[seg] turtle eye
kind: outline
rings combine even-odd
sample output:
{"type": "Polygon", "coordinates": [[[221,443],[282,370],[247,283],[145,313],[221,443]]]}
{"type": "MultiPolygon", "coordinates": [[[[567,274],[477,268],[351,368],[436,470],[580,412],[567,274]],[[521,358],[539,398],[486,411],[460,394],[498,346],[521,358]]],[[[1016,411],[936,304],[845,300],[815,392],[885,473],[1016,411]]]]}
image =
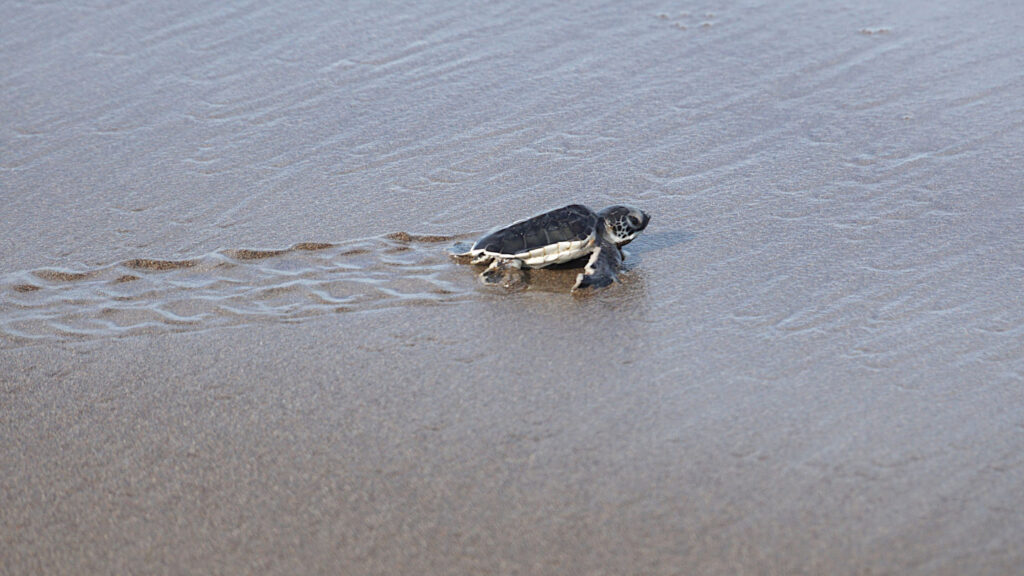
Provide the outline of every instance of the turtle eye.
{"type": "Polygon", "coordinates": [[[638,219],[632,216],[631,215],[628,219],[628,223],[630,227],[634,228],[638,228],[640,223],[638,219]]]}

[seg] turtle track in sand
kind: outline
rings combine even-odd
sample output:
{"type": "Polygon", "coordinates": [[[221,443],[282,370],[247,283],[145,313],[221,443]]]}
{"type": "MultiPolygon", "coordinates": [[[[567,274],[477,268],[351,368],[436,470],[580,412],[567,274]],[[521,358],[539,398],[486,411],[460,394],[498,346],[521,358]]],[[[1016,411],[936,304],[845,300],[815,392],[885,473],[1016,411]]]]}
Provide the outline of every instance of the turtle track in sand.
{"type": "Polygon", "coordinates": [[[406,305],[442,305],[472,298],[479,288],[449,256],[446,247],[463,237],[399,233],[338,243],[303,242],[284,249],[222,249],[195,258],[177,259],[133,258],[93,268],[41,268],[0,275],[0,341],[12,345],[118,337],[140,333],[193,331],[265,321],[292,322],[326,314],[367,311],[406,305]]]}

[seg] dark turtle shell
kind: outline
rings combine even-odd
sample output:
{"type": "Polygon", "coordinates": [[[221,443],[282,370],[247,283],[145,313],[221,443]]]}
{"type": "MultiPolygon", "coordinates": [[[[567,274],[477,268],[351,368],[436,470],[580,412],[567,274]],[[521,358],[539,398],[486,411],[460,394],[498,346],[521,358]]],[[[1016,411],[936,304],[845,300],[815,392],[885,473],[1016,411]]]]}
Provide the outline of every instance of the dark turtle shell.
{"type": "Polygon", "coordinates": [[[473,250],[508,255],[520,254],[563,242],[582,242],[594,234],[599,218],[593,211],[583,205],[573,204],[526,219],[489,233],[474,244],[473,250]]]}

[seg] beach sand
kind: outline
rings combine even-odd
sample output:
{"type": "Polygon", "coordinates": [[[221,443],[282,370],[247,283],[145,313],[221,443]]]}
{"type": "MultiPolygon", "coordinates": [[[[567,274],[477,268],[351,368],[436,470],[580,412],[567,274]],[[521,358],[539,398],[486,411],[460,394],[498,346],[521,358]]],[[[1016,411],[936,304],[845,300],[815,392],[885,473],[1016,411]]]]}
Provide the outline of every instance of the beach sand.
{"type": "Polygon", "coordinates": [[[235,4],[10,4],[0,19],[0,198],[0,574],[164,573],[503,574],[1008,574],[1024,572],[1024,300],[1024,166],[1024,40],[1020,9],[1000,3],[869,2],[854,8],[805,3],[490,3],[281,7],[260,0],[235,4]],[[569,294],[575,271],[530,271],[530,289],[510,292],[479,285],[474,268],[449,258],[449,246],[500,225],[570,202],[638,205],[654,217],[632,245],[618,284],[593,294],[569,294]]]}

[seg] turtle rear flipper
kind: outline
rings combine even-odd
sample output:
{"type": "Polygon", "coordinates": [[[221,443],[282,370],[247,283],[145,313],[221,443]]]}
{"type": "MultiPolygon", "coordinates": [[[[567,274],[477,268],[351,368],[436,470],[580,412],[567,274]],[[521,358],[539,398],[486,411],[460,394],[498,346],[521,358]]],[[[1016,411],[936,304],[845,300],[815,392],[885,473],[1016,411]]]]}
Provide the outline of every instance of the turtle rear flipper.
{"type": "Polygon", "coordinates": [[[467,263],[472,260],[473,256],[472,252],[473,244],[465,242],[457,242],[449,248],[448,252],[449,256],[459,262],[467,263]]]}
{"type": "Polygon", "coordinates": [[[622,257],[617,247],[608,241],[602,238],[585,267],[584,272],[578,275],[573,291],[589,288],[603,288],[613,283],[617,278],[617,273],[622,261],[622,257]]]}
{"type": "Polygon", "coordinates": [[[486,285],[498,285],[508,289],[518,289],[526,287],[525,273],[522,269],[522,260],[514,259],[495,258],[487,269],[480,273],[479,277],[481,282],[486,285]]]}

